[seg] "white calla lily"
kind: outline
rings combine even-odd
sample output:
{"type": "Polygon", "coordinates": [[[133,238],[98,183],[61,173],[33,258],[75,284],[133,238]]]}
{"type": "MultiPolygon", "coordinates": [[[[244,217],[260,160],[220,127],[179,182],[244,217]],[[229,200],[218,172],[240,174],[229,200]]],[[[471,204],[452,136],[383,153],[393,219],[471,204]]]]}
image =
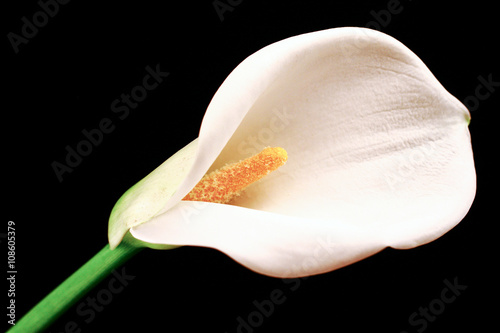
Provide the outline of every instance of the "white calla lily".
{"type": "Polygon", "coordinates": [[[446,91],[418,57],[398,41],[382,33],[362,28],[337,28],[293,37],[268,46],[247,58],[231,73],[216,93],[207,109],[198,138],[176,154],[124,194],[111,213],[109,232],[110,246],[116,247],[128,231],[134,238],[151,247],[191,245],[218,249],[252,270],[269,276],[288,277],[306,276],[331,271],[367,257],[387,247],[410,248],[435,240],[459,223],[469,210],[475,194],[475,172],[468,128],[469,113],[461,103],[446,91]],[[279,146],[288,150],[287,164],[249,188],[230,205],[182,200],[207,172],[256,153],[266,146],[279,146]]]}

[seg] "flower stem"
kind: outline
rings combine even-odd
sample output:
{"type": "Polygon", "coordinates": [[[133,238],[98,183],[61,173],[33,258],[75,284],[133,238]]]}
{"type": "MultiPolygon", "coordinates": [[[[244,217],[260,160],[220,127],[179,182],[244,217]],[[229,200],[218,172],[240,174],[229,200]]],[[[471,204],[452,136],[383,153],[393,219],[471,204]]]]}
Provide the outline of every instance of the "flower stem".
{"type": "Polygon", "coordinates": [[[141,249],[123,241],[116,249],[110,251],[109,244],[107,245],[50,293],[36,305],[26,314],[8,331],[9,333],[22,332],[41,332],[45,329],[89,291],[113,271],[124,263],[141,249]]]}

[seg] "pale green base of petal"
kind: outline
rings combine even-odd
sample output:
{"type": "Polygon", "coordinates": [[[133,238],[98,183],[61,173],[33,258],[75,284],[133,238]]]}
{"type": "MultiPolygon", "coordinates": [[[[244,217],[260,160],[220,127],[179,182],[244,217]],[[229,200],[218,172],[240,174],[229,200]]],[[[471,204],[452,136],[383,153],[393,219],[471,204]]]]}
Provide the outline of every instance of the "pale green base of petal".
{"type": "Polygon", "coordinates": [[[152,217],[161,212],[167,202],[174,194],[191,168],[197,149],[198,140],[194,140],[168,159],[148,175],[124,193],[115,205],[110,214],[108,232],[109,244],[113,250],[122,240],[129,229],[133,227],[149,221],[152,217]]]}

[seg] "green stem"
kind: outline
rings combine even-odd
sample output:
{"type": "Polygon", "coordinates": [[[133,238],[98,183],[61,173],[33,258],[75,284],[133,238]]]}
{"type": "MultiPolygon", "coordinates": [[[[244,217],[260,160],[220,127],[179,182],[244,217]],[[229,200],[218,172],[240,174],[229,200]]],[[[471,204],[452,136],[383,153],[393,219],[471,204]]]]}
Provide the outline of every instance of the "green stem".
{"type": "Polygon", "coordinates": [[[24,332],[41,332],[45,329],[89,291],[113,271],[125,262],[141,249],[137,247],[123,242],[115,249],[111,251],[108,244],[92,258],[69,277],[36,305],[15,324],[7,333],[24,332]]]}

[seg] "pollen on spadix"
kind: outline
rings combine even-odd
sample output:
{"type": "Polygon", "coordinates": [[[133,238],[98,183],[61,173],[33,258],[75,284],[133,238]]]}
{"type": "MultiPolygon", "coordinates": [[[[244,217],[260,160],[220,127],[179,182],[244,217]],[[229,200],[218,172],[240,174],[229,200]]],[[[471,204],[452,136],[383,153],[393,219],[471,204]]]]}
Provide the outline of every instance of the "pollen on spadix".
{"type": "Polygon", "coordinates": [[[229,164],[219,169],[206,174],[199,182],[183,199],[190,201],[201,201],[226,204],[241,193],[246,187],[262,178],[286,163],[287,157],[287,153],[283,148],[277,147],[275,148],[266,148],[261,152],[253,156],[236,163],[229,164]]]}

